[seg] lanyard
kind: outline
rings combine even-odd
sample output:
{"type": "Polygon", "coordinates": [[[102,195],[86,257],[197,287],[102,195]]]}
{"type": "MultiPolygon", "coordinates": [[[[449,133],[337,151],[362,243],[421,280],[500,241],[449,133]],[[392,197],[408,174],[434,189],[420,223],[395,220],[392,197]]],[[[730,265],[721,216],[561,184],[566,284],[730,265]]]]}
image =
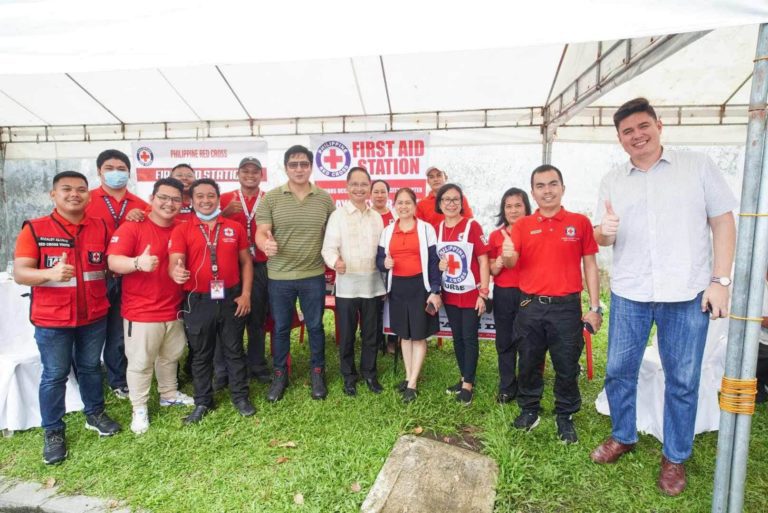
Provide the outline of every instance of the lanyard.
{"type": "Polygon", "coordinates": [[[241,190],[238,190],[239,201],[241,202],[246,220],[247,237],[249,244],[251,255],[255,257],[255,241],[252,235],[252,230],[251,225],[252,221],[255,217],[257,208],[260,200],[263,194],[261,191],[257,196],[253,207],[251,211],[247,210],[246,202],[241,190]]]}
{"type": "Polygon", "coordinates": [[[116,214],[115,210],[111,203],[108,196],[102,196],[113,219],[115,225],[115,229],[119,227],[120,222],[124,215],[127,207],[128,199],[124,198],[121,203],[120,213],[116,214]]]}
{"type": "Polygon", "coordinates": [[[210,253],[211,268],[214,280],[218,280],[218,273],[217,256],[216,251],[221,225],[220,223],[217,223],[215,234],[212,243],[203,225],[201,224],[198,225],[204,237],[210,253]]]}

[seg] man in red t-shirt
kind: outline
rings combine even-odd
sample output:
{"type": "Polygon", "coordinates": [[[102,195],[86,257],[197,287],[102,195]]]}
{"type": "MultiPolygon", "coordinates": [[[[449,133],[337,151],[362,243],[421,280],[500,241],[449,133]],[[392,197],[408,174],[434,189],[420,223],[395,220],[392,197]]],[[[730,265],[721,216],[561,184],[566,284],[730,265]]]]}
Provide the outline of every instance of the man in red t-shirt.
{"type": "MultiPolygon", "coordinates": [[[[256,224],[255,214],[264,192],[259,189],[263,176],[262,164],[256,157],[245,157],[240,162],[238,170],[240,189],[222,194],[220,202],[223,216],[240,223],[246,230],[250,251],[253,258],[254,273],[251,294],[251,311],[246,320],[245,326],[248,335],[247,360],[250,376],[262,383],[270,383],[271,375],[265,356],[265,332],[263,328],[267,313],[268,298],[267,257],[255,244],[256,224]]],[[[223,385],[221,377],[226,376],[223,358],[217,344],[214,373],[216,377],[215,387],[223,385]]],[[[243,340],[242,332],[237,340],[243,340]]]]}
{"type": "MultiPolygon", "coordinates": [[[[436,231],[440,223],[444,219],[444,215],[436,211],[436,196],[437,192],[447,181],[447,174],[434,166],[427,169],[427,181],[430,191],[426,197],[418,201],[416,209],[416,217],[431,224],[436,231]]],[[[469,205],[466,196],[462,196],[462,216],[466,218],[474,218],[472,210],[469,205]]]]}
{"type": "Polygon", "coordinates": [[[184,350],[186,339],[179,309],[182,299],[182,288],[168,276],[168,246],[175,219],[182,204],[183,184],[175,178],[164,178],[155,182],[150,200],[151,210],[143,221],[124,224],[113,233],[108,251],[108,263],[111,271],[123,275],[122,298],[122,312],[124,320],[125,349],[128,362],[126,375],[133,409],[131,428],[135,434],[145,433],[149,427],[147,404],[154,367],[157,379],[161,406],[194,405],[193,399],[178,390],[177,375],[178,361],[184,350]]]}
{"type": "MultiPolygon", "coordinates": [[[[138,221],[143,219],[149,207],[147,203],[127,190],[130,171],[130,160],[123,152],[112,149],[101,152],[97,158],[97,167],[101,186],[90,191],[90,200],[86,208],[86,216],[100,218],[105,222],[110,234],[126,221],[138,221]]],[[[107,331],[104,350],[104,361],[107,371],[107,379],[109,386],[118,398],[124,399],[128,398],[126,375],[127,360],[125,354],[123,331],[123,321],[121,315],[121,276],[108,273],[107,279],[108,295],[110,307],[107,319],[107,331]]]]}
{"type": "Polygon", "coordinates": [[[602,318],[599,300],[599,273],[596,261],[597,246],[589,218],[566,210],[560,205],[565,188],[560,170],[550,165],[541,165],[534,170],[531,177],[532,195],[539,207],[536,212],[517,221],[513,226],[511,236],[513,247],[509,248],[505,265],[519,268],[520,278],[521,302],[514,326],[514,337],[519,346],[518,402],[521,412],[514,422],[516,428],[529,431],[538,425],[540,404],[543,388],[542,367],[548,350],[556,374],[554,388],[556,421],[559,439],[567,443],[576,443],[577,436],[572,417],[581,407],[581,398],[578,386],[579,360],[584,344],[582,331],[585,325],[594,331],[599,330],[602,318]],[[582,263],[591,307],[585,315],[581,315],[582,263]]]}
{"type": "Polygon", "coordinates": [[[256,412],[249,399],[247,369],[242,343],[236,337],[242,333],[245,317],[249,314],[253,268],[245,229],[239,224],[220,215],[218,186],[214,180],[204,178],[194,182],[190,188],[195,216],[190,222],[179,224],[172,232],[168,251],[170,255],[168,269],[170,276],[188,292],[182,311],[192,353],[192,373],[194,389],[195,410],[183,421],[188,424],[199,422],[214,407],[212,381],[214,351],[218,336],[225,359],[232,402],[242,416],[251,416],[256,412]]]}

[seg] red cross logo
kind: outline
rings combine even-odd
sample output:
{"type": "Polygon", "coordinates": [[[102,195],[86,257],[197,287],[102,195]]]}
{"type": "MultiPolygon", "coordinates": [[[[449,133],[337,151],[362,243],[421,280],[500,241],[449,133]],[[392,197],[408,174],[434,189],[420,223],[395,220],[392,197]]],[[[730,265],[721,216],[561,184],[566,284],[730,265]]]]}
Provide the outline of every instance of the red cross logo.
{"type": "Polygon", "coordinates": [[[142,162],[146,162],[148,160],[150,156],[146,151],[142,151],[139,156],[142,162]]]}
{"type": "Polygon", "coordinates": [[[461,267],[461,262],[457,261],[453,253],[449,253],[448,257],[448,261],[447,268],[449,274],[452,275],[461,267]]]}
{"type": "Polygon", "coordinates": [[[342,162],[345,158],[340,155],[337,155],[335,148],[331,148],[327,155],[323,157],[323,161],[329,165],[331,169],[336,169],[338,164],[342,162]]]}

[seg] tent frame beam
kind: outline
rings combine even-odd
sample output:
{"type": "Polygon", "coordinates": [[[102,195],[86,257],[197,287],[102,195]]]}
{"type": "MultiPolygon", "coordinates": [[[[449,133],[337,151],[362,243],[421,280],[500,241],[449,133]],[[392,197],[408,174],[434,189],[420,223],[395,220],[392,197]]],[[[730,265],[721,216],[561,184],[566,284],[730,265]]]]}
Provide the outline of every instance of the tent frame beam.
{"type": "MultiPolygon", "coordinates": [[[[512,128],[540,128],[543,135],[548,124],[545,110],[541,107],[520,108],[391,113],[368,115],[267,119],[205,120],[187,122],[17,126],[0,127],[0,143],[92,142],[97,141],[205,139],[341,133],[356,133],[370,131],[387,132],[441,130],[512,128]]],[[[658,107],[658,111],[666,126],[717,126],[728,125],[745,126],[748,105],[734,104],[730,105],[679,105],[658,107]]],[[[587,107],[562,126],[586,128],[613,127],[612,115],[617,106],[587,107]]]]}

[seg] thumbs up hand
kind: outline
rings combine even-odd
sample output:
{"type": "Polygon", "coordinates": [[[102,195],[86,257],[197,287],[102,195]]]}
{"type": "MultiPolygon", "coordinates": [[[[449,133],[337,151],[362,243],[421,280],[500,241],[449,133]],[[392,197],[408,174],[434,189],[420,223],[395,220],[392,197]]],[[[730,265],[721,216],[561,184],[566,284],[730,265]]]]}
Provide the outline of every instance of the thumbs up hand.
{"type": "Polygon", "coordinates": [[[155,270],[159,264],[159,260],[157,256],[150,255],[151,246],[148,244],[142,254],[136,257],[136,264],[137,270],[145,272],[151,272],[155,270]]]}
{"type": "Polygon", "coordinates": [[[67,282],[74,276],[75,268],[73,265],[67,263],[68,259],[67,253],[63,252],[59,260],[53,268],[49,269],[50,274],[49,277],[49,281],[67,282]]]}
{"type": "Polygon", "coordinates": [[[387,253],[384,261],[384,265],[386,269],[391,270],[394,266],[394,261],[389,253],[387,253]]]}
{"type": "Polygon", "coordinates": [[[511,258],[515,251],[515,247],[513,242],[508,232],[505,228],[501,228],[501,232],[504,238],[502,245],[502,258],[511,258]]]}
{"type": "Polygon", "coordinates": [[[186,269],[183,262],[180,257],[173,269],[171,277],[176,283],[181,285],[185,283],[189,280],[190,276],[190,272],[186,269]]]}
{"type": "Polygon", "coordinates": [[[616,236],[618,230],[620,219],[613,209],[610,201],[606,199],[605,204],[606,210],[601,222],[600,229],[603,236],[616,236]]]}
{"type": "Polygon", "coordinates": [[[269,257],[275,256],[278,252],[278,246],[270,230],[267,233],[267,240],[264,244],[264,253],[269,257]]]}
{"type": "Polygon", "coordinates": [[[439,269],[441,272],[445,272],[447,270],[448,266],[448,260],[445,258],[441,258],[439,261],[439,269]]]}

